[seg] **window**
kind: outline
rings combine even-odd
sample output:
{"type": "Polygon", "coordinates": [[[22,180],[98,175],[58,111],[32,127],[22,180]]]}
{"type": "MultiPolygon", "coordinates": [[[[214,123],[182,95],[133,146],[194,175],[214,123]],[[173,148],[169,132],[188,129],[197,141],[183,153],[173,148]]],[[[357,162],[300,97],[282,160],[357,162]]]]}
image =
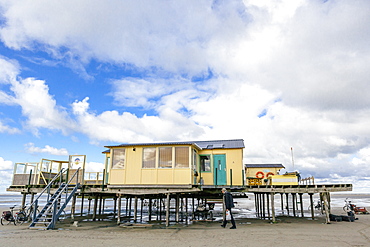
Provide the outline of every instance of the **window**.
{"type": "Polygon", "coordinates": [[[211,162],[210,155],[202,155],[204,156],[200,156],[200,166],[201,172],[210,172],[211,170],[211,162]]]}
{"type": "Polygon", "coordinates": [[[159,150],[159,168],[172,168],[172,147],[160,147],[159,150]]]}
{"type": "Polygon", "coordinates": [[[156,156],[156,148],[143,148],[143,159],[142,168],[155,168],[156,156]]]}
{"type": "Polygon", "coordinates": [[[125,168],[125,150],[124,148],[122,149],[113,149],[112,167],[112,169],[121,169],[125,168]]]}
{"type": "Polygon", "coordinates": [[[175,167],[178,168],[188,168],[189,166],[189,148],[187,147],[175,147],[175,167]]]}

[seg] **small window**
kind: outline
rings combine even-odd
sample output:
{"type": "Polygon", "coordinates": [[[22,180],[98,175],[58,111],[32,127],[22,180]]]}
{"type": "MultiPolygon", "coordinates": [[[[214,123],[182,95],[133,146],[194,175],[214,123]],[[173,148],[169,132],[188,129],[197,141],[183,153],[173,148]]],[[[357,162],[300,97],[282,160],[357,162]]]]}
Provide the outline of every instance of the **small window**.
{"type": "Polygon", "coordinates": [[[210,155],[204,155],[200,156],[200,164],[201,172],[210,172],[211,170],[211,160],[210,155]]]}
{"type": "Polygon", "coordinates": [[[156,154],[156,148],[143,148],[143,161],[142,168],[155,168],[156,154]]]}
{"type": "Polygon", "coordinates": [[[172,147],[160,147],[159,150],[159,160],[158,164],[159,168],[172,168],[172,147]]]}
{"type": "Polygon", "coordinates": [[[189,168],[189,147],[175,147],[175,167],[178,168],[189,168]]]}
{"type": "Polygon", "coordinates": [[[121,169],[125,168],[125,150],[124,148],[122,149],[113,149],[112,167],[112,169],[121,169]]]}

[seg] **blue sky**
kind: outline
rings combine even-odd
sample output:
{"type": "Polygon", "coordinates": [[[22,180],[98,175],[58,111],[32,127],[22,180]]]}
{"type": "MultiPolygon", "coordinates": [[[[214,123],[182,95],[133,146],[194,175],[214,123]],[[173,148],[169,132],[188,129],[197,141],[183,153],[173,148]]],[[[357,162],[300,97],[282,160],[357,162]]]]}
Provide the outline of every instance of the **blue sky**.
{"type": "Polygon", "coordinates": [[[267,1],[91,1],[14,1],[0,0],[0,192],[10,185],[13,163],[18,162],[37,162],[42,158],[67,160],[69,154],[86,154],[89,166],[99,170],[104,161],[103,146],[121,143],[228,139],[241,138],[245,140],[244,163],[282,163],[289,170],[298,169],[303,177],[314,176],[321,182],[354,183],[356,191],[367,191],[370,186],[370,141],[370,98],[368,94],[370,87],[370,29],[370,1],[267,1]],[[295,167],[292,168],[290,147],[294,150],[295,167]]]}

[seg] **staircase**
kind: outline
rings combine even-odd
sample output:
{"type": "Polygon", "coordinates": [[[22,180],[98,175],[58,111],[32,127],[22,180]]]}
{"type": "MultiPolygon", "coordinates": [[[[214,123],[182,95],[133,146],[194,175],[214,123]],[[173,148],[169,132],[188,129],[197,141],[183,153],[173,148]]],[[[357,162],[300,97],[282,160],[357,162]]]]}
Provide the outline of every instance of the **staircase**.
{"type": "Polygon", "coordinates": [[[33,220],[31,224],[29,225],[29,229],[33,229],[44,230],[54,229],[55,225],[61,214],[80,186],[78,182],[75,184],[71,184],[72,179],[79,173],[79,168],[70,179],[67,183],[60,183],[59,187],[54,194],[50,195],[50,188],[53,183],[63,174],[63,170],[60,171],[45,188],[40,194],[34,202],[33,208],[38,208],[38,199],[44,192],[48,193],[46,205],[41,209],[39,213],[34,210],[33,220]]]}

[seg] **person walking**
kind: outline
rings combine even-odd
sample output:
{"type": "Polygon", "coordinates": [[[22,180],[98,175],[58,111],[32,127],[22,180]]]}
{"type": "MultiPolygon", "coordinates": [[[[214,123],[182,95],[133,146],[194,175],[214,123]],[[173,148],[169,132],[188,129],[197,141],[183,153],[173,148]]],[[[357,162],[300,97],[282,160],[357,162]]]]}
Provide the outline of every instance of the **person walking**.
{"type": "MultiPolygon", "coordinates": [[[[228,192],[226,188],[224,188],[222,189],[223,197],[224,211],[227,215],[228,212],[230,214],[232,226],[231,225],[230,229],[236,229],[236,225],[231,210],[234,206],[233,198],[230,192],[228,192]]],[[[224,213],[223,224],[222,223],[221,227],[225,228],[227,224],[227,221],[226,216],[224,213]]]]}

